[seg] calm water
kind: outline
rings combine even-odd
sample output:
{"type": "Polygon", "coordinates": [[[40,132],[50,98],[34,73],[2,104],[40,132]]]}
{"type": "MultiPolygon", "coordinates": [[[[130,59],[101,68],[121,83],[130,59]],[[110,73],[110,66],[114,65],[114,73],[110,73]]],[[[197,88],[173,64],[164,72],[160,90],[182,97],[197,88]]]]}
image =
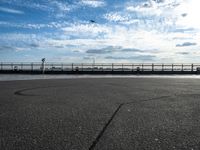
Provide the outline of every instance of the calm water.
{"type": "Polygon", "coordinates": [[[200,75],[28,75],[10,74],[0,74],[0,81],[5,81],[22,80],[28,80],[45,79],[70,79],[87,78],[191,78],[200,79],[200,75]]]}

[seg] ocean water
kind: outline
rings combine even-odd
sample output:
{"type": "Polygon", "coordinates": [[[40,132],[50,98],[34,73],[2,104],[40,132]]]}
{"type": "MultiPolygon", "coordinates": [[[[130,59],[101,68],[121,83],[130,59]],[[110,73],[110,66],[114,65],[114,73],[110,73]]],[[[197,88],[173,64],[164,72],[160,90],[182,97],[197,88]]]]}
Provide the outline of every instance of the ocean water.
{"type": "Polygon", "coordinates": [[[47,79],[69,79],[92,78],[185,78],[200,79],[200,75],[30,75],[12,74],[0,74],[0,81],[6,81],[23,80],[30,80],[47,79]]]}

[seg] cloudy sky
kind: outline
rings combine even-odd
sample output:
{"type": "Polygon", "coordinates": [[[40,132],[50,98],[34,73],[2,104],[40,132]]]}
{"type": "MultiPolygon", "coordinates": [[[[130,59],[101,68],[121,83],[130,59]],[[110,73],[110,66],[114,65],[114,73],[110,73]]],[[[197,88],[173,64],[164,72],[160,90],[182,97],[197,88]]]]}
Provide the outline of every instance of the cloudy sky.
{"type": "Polygon", "coordinates": [[[94,58],[98,63],[109,62],[151,62],[155,63],[180,62],[199,62],[200,58],[200,21],[199,17],[200,11],[200,0],[0,0],[0,61],[31,62],[40,61],[44,56],[47,61],[56,62],[92,62],[94,58]]]}

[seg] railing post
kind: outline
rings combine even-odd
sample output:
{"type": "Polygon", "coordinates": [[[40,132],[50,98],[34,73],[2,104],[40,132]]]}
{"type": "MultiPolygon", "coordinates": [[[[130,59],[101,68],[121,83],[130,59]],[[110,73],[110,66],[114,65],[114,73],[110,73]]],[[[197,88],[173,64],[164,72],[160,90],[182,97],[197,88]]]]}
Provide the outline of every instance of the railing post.
{"type": "Polygon", "coordinates": [[[82,62],[81,66],[82,72],[83,70],[83,64],[82,62]]]}
{"type": "Polygon", "coordinates": [[[181,71],[183,71],[183,65],[182,63],[182,67],[181,71]]]}
{"type": "Polygon", "coordinates": [[[94,63],[92,63],[92,71],[94,71],[94,63]]]}
{"type": "Polygon", "coordinates": [[[124,68],[122,63],[122,71],[124,71],[124,68]]]}
{"type": "Polygon", "coordinates": [[[21,63],[21,70],[23,70],[23,63],[21,63]]]}
{"type": "Polygon", "coordinates": [[[162,71],[164,71],[164,64],[162,64],[162,71]]]}
{"type": "Polygon", "coordinates": [[[152,71],[154,71],[154,64],[152,64],[152,71]]]}
{"type": "Polygon", "coordinates": [[[13,63],[11,63],[11,70],[13,70],[13,63]]]}
{"type": "Polygon", "coordinates": [[[193,68],[194,68],[192,63],[191,66],[191,70],[193,73],[193,68]]]}
{"type": "Polygon", "coordinates": [[[61,69],[63,72],[63,62],[61,65],[61,69]]]}
{"type": "MultiPolygon", "coordinates": [[[[51,65],[51,71],[53,71],[54,70],[53,65],[52,63],[51,65]]],[[[50,64],[49,63],[49,65],[50,65],[50,64]]]]}
{"type": "Polygon", "coordinates": [[[132,73],[134,69],[134,64],[132,64],[132,73]]]}
{"type": "Polygon", "coordinates": [[[112,64],[112,72],[113,70],[113,62],[112,64]]]}
{"type": "Polygon", "coordinates": [[[72,71],[74,70],[73,67],[73,62],[72,64],[72,69],[71,67],[72,71]]]}
{"type": "Polygon", "coordinates": [[[174,65],[172,63],[172,71],[174,71],[174,65]]]}
{"type": "Polygon", "coordinates": [[[31,63],[31,70],[33,73],[33,63],[31,63]]]}
{"type": "Polygon", "coordinates": [[[143,69],[144,65],[142,63],[142,71],[144,71],[144,67],[143,69]]]}
{"type": "Polygon", "coordinates": [[[1,70],[3,70],[3,63],[1,61],[1,70]]]}

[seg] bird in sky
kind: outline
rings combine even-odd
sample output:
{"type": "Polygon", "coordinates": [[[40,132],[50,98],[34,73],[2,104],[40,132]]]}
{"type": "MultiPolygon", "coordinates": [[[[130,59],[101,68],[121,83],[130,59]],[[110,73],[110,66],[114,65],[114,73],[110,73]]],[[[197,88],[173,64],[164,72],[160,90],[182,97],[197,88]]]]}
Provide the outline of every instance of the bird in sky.
{"type": "Polygon", "coordinates": [[[93,20],[90,20],[91,23],[97,23],[93,20]]]}

